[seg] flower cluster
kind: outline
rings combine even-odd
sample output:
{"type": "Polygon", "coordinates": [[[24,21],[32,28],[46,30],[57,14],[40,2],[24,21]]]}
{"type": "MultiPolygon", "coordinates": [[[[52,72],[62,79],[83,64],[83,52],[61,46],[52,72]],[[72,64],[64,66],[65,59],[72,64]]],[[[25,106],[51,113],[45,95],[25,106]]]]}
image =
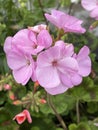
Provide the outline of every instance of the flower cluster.
{"type": "MultiPolygon", "coordinates": [[[[13,75],[16,81],[21,84],[24,85],[28,82],[30,78],[35,82],[36,81],[49,93],[53,95],[59,94],[64,92],[68,89],[80,84],[82,82],[82,78],[89,75],[91,71],[91,61],[89,55],[90,52],[88,47],[86,46],[82,47],[78,54],[75,53],[73,44],[66,43],[62,40],[60,38],[55,40],[52,37],[47,29],[47,26],[43,24],[32,27],[28,27],[27,29],[23,29],[18,32],[12,37],[7,37],[5,41],[4,48],[5,54],[6,52],[7,61],[8,65],[12,70],[13,75]]],[[[83,21],[57,10],[52,10],[52,11],[51,15],[46,13],[45,17],[60,30],[63,30],[64,34],[72,32],[73,33],[83,33],[86,31],[81,25],[83,21]]]]}

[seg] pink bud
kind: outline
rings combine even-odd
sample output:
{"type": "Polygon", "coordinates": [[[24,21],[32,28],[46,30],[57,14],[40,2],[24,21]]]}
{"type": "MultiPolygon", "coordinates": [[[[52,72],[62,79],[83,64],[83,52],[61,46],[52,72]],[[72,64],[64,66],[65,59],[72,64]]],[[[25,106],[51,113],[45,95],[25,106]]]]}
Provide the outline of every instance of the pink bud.
{"type": "Polygon", "coordinates": [[[38,87],[39,86],[39,82],[37,80],[34,84],[34,87],[38,87]]]}
{"type": "Polygon", "coordinates": [[[17,100],[12,103],[15,105],[20,105],[21,103],[21,101],[19,100],[17,100]]]}
{"type": "Polygon", "coordinates": [[[4,90],[11,90],[11,86],[9,84],[5,84],[4,86],[4,90]]]}
{"type": "Polygon", "coordinates": [[[31,123],[32,123],[32,119],[28,110],[24,109],[26,110],[22,110],[24,111],[16,115],[13,119],[14,120],[15,120],[19,123],[17,124],[21,124],[27,119],[28,122],[31,123]]]}
{"type": "Polygon", "coordinates": [[[40,99],[40,103],[42,104],[46,104],[46,100],[44,99],[40,99]]]}
{"type": "Polygon", "coordinates": [[[9,97],[11,100],[15,100],[16,98],[13,92],[9,92],[9,97]]]}

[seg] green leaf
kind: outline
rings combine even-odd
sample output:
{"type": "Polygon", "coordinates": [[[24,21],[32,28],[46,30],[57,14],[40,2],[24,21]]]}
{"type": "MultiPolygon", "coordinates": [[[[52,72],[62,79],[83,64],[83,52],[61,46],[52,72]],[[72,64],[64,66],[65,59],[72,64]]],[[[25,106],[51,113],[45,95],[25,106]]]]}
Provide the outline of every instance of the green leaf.
{"type": "Polygon", "coordinates": [[[77,125],[75,124],[70,124],[69,126],[69,130],[77,130],[77,125]]]}
{"type": "Polygon", "coordinates": [[[80,122],[78,125],[74,124],[69,125],[69,130],[91,130],[91,129],[88,123],[80,122]]]}
{"type": "MultiPolygon", "coordinates": [[[[67,104],[65,100],[67,100],[65,98],[65,94],[60,94],[62,95],[51,96],[52,100],[53,103],[58,113],[62,113],[67,110],[67,104]],[[59,104],[59,105],[58,106],[58,104],[59,104]]],[[[45,114],[49,114],[50,113],[54,114],[54,113],[48,104],[48,103],[45,104],[40,106],[40,111],[44,113],[45,114]]]]}

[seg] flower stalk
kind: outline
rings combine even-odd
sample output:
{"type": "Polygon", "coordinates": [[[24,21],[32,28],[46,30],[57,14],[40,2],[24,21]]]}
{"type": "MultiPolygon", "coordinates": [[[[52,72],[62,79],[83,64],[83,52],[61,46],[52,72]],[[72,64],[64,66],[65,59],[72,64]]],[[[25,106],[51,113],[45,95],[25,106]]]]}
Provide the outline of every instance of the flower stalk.
{"type": "Polygon", "coordinates": [[[80,121],[80,117],[79,106],[79,100],[77,100],[76,103],[76,111],[77,121],[77,125],[80,121]]]}
{"type": "Polygon", "coordinates": [[[64,121],[57,111],[55,107],[52,102],[51,97],[51,95],[47,93],[47,95],[48,103],[51,108],[55,114],[57,118],[64,130],[67,130],[67,127],[64,121]]]}

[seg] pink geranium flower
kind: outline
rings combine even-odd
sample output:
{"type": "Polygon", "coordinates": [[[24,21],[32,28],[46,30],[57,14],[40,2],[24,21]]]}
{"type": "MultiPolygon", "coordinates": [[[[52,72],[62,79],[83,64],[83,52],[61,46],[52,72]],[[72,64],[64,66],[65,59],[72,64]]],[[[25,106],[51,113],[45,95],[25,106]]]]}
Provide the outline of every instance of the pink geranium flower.
{"type": "Polygon", "coordinates": [[[44,49],[50,47],[52,43],[52,39],[48,31],[46,30],[42,30],[38,33],[40,34],[35,33],[30,29],[23,29],[21,30],[15,34],[12,40],[12,44],[13,44],[23,51],[29,54],[35,55],[44,49]]]}
{"type": "Polygon", "coordinates": [[[97,21],[98,19],[98,0],[81,0],[81,3],[84,8],[90,12],[90,15],[91,17],[96,19],[97,21]]]}
{"type": "Polygon", "coordinates": [[[26,110],[22,110],[24,111],[16,115],[13,119],[14,120],[15,120],[19,123],[17,124],[21,124],[27,119],[28,122],[31,123],[32,123],[32,119],[28,110],[24,109],[26,110]]]}
{"type": "Polygon", "coordinates": [[[82,25],[83,21],[78,19],[73,16],[71,16],[67,14],[57,10],[52,10],[52,11],[51,15],[46,13],[45,16],[47,19],[48,20],[53,24],[60,29],[63,29],[65,33],[69,32],[78,33],[84,33],[86,31],[82,26],[81,28],[81,23],[82,25]]]}
{"type": "Polygon", "coordinates": [[[12,87],[8,84],[4,84],[3,88],[4,86],[4,90],[11,90],[12,87]]]}
{"type": "Polygon", "coordinates": [[[17,82],[18,83],[22,83],[20,84],[24,85],[28,82],[31,77],[32,77],[33,82],[34,81],[36,80],[35,73],[35,63],[31,55],[29,54],[27,54],[16,48],[17,49],[13,48],[14,49],[10,51],[7,55],[7,60],[8,66],[12,69],[13,75],[15,79],[17,82]]]}
{"type": "Polygon", "coordinates": [[[44,87],[47,92],[53,95],[62,93],[66,91],[67,89],[72,87],[81,83],[82,79],[82,78],[78,73],[79,68],[77,60],[75,58],[71,57],[72,53],[72,52],[69,46],[69,48],[66,47],[67,45],[66,44],[64,48],[64,44],[62,43],[60,48],[60,45],[55,45],[57,46],[52,47],[45,51],[40,53],[38,56],[37,61],[37,66],[36,71],[37,79],[40,85],[44,87]],[[66,48],[67,48],[67,52],[66,49],[66,48]]]}

